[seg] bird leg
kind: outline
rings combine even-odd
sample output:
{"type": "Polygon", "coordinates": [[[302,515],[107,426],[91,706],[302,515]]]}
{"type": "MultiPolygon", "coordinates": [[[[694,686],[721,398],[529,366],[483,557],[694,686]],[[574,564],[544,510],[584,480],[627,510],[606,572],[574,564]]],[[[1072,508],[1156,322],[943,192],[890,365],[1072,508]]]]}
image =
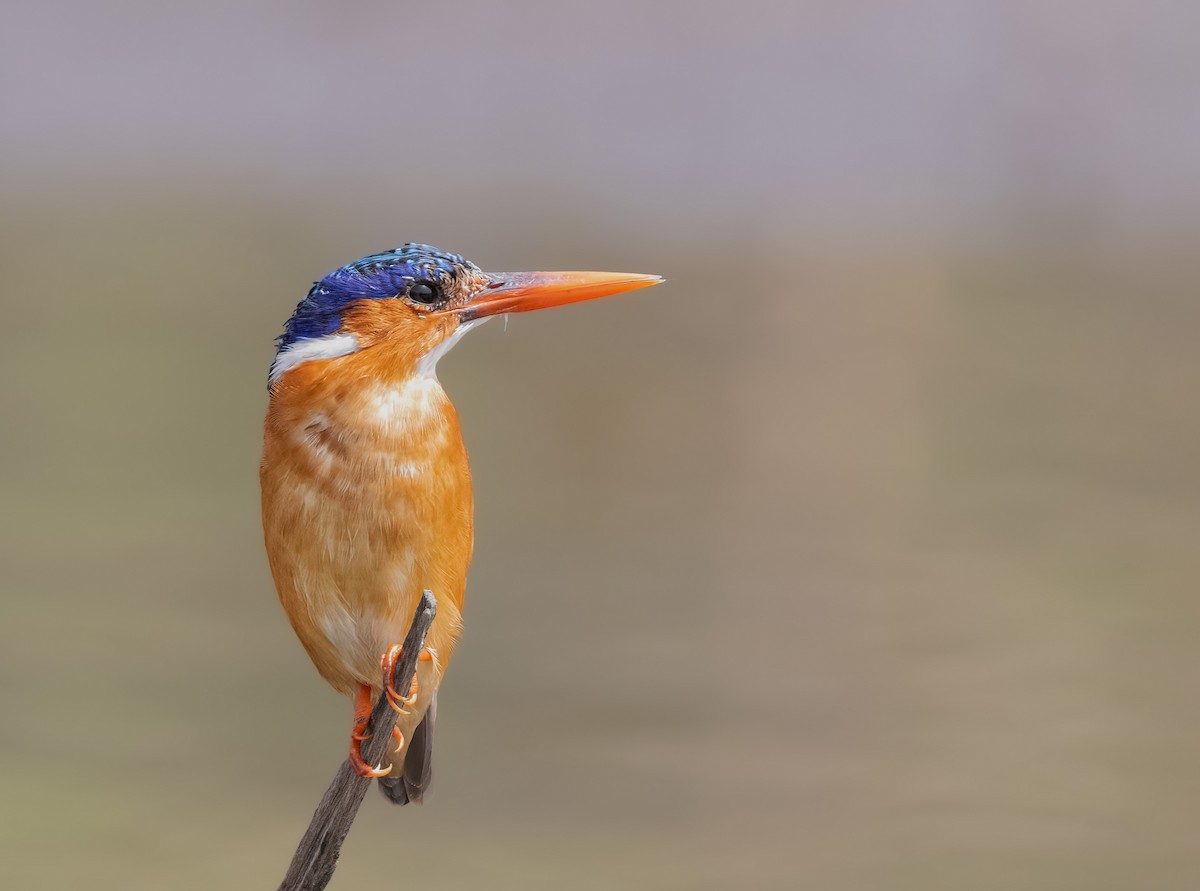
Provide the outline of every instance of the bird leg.
{"type": "Polygon", "coordinates": [[[391,766],[384,768],[372,767],[363,760],[361,753],[361,742],[369,737],[366,731],[373,705],[371,687],[366,684],[359,684],[355,699],[355,713],[349,749],[349,757],[351,765],[360,776],[370,778],[385,776],[391,772],[391,766]]]}
{"type": "MultiPolygon", "coordinates": [[[[350,761],[353,768],[360,776],[371,778],[386,776],[391,772],[391,765],[387,768],[372,767],[363,760],[361,752],[361,743],[370,737],[366,732],[373,706],[371,686],[359,683],[355,698],[355,712],[350,744],[350,761]]],[[[414,704],[419,691],[418,681],[414,673],[408,696],[402,696],[394,689],[393,682],[395,667],[402,655],[402,646],[393,644],[381,658],[381,667],[383,674],[383,686],[388,702],[395,711],[402,715],[410,714],[405,707],[414,704]]],[[[402,750],[405,740],[403,732],[397,727],[392,727],[391,736],[396,742],[396,753],[402,750]]],[[[432,661],[432,654],[424,647],[418,657],[418,662],[432,661]]]]}
{"type": "MultiPolygon", "coordinates": [[[[381,666],[383,677],[383,687],[389,703],[393,709],[403,716],[409,714],[405,707],[414,704],[419,691],[419,683],[415,673],[407,696],[403,696],[394,689],[393,683],[395,667],[402,654],[402,647],[397,644],[390,647],[381,657],[381,666]]],[[[422,648],[418,658],[418,662],[425,662],[432,661],[432,656],[427,648],[422,648]]]]}

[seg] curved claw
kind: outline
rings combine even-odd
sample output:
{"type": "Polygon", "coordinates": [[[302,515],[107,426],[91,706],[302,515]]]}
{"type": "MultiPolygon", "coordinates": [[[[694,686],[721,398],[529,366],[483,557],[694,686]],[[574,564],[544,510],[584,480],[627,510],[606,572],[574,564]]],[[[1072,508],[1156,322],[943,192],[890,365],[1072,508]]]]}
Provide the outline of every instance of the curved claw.
{"type": "Polygon", "coordinates": [[[403,733],[398,727],[394,727],[392,731],[392,738],[396,740],[397,744],[394,752],[399,753],[402,749],[405,742],[405,738],[403,733]]]}
{"type": "MultiPolygon", "coordinates": [[[[383,687],[389,704],[399,715],[406,715],[410,714],[406,709],[414,704],[419,692],[419,683],[415,673],[407,696],[403,696],[394,689],[393,682],[395,667],[402,654],[402,647],[398,645],[391,645],[381,658],[381,668],[383,675],[383,687]]],[[[432,656],[428,649],[422,649],[417,662],[432,661],[432,656]]]]}
{"type": "Polygon", "coordinates": [[[407,715],[411,714],[405,707],[410,706],[415,702],[416,694],[414,693],[407,697],[401,697],[389,690],[385,692],[388,703],[399,715],[407,715]]]}
{"type": "Polygon", "coordinates": [[[351,765],[359,776],[366,778],[378,778],[388,775],[392,769],[391,764],[386,768],[372,767],[365,762],[362,758],[359,746],[356,742],[352,741],[350,746],[349,757],[351,765]]]}

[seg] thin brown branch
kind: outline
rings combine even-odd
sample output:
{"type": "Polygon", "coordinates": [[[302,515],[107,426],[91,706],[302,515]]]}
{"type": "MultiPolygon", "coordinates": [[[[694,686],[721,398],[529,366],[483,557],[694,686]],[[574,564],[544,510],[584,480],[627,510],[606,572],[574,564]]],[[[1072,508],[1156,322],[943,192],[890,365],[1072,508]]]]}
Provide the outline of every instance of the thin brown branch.
{"type": "MultiPolygon", "coordinates": [[[[293,858],[279,891],[319,891],[327,886],[333,875],[342,846],[371,783],[370,779],[359,776],[347,760],[342,764],[319,804],[293,858]]],[[[436,600],[431,591],[425,590],[403,644],[402,654],[395,667],[392,687],[397,690],[408,690],[416,671],[417,661],[436,612],[436,600]]],[[[364,762],[373,765],[381,763],[398,716],[388,703],[385,695],[381,695],[375,704],[367,726],[368,739],[363,742],[361,752],[364,762]]]]}

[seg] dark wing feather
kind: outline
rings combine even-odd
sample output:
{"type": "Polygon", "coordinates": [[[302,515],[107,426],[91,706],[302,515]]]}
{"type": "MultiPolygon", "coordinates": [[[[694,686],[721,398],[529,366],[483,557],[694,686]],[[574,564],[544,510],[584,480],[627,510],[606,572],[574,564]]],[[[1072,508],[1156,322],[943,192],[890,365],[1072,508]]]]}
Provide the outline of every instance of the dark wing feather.
{"type": "Polygon", "coordinates": [[[390,775],[382,778],[378,781],[381,794],[395,804],[421,803],[431,781],[432,769],[433,730],[436,719],[437,697],[436,692],[423,718],[409,741],[401,774],[397,776],[390,775]]]}

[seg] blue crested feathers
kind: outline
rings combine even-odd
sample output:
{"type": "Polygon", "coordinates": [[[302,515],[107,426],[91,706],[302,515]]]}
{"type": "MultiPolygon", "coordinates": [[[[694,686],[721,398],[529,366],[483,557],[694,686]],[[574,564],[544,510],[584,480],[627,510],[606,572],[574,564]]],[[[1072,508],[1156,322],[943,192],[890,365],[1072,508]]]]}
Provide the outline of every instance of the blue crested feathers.
{"type": "Polygon", "coordinates": [[[283,333],[276,339],[277,353],[302,340],[326,336],[335,332],[342,326],[342,313],[351,304],[364,299],[388,299],[402,295],[415,280],[445,281],[474,266],[458,255],[444,252],[430,245],[408,242],[395,250],[370,255],[336,270],[316,282],[288,320],[283,333]]]}

